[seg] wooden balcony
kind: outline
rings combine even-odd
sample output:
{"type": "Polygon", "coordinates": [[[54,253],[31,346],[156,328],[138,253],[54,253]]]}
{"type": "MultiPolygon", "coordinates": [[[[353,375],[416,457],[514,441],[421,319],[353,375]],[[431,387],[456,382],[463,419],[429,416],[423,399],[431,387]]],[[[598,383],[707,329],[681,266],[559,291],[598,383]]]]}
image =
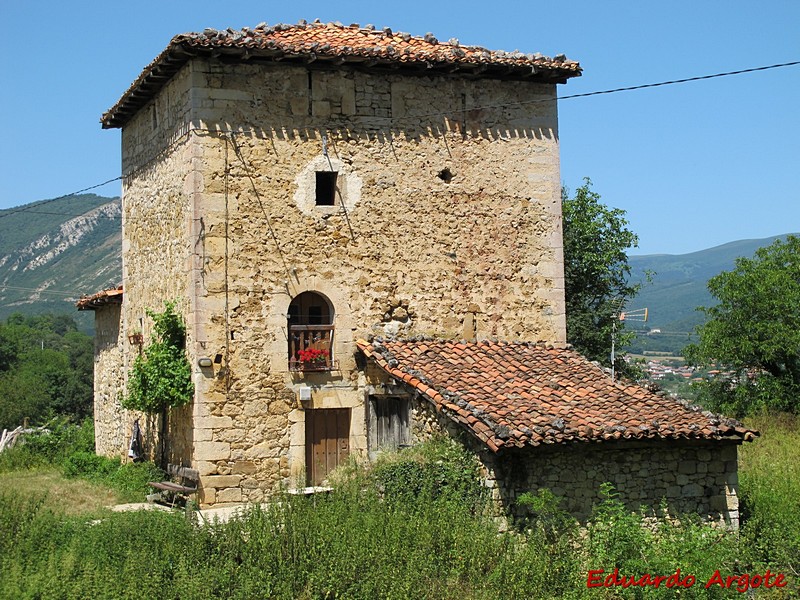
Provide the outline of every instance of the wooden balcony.
{"type": "Polygon", "coordinates": [[[289,325],[289,371],[330,371],[334,369],[336,364],[332,353],[334,325],[289,325]],[[323,360],[309,361],[302,361],[301,352],[313,349],[322,351],[327,353],[323,360]]]}

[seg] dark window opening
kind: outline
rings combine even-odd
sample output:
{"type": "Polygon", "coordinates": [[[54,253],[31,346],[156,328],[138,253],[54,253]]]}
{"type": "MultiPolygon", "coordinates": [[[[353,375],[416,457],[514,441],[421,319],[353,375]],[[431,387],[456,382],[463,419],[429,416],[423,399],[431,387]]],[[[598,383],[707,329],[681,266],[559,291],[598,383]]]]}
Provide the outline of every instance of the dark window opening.
{"type": "Polygon", "coordinates": [[[393,451],[409,445],[411,440],[410,429],[410,399],[401,397],[383,397],[369,396],[369,447],[370,451],[384,450],[393,451]]]}
{"type": "Polygon", "coordinates": [[[323,324],[324,320],[323,312],[323,306],[318,306],[313,305],[308,307],[308,324],[312,325],[316,325],[323,324]]]}
{"type": "Polygon", "coordinates": [[[337,177],[338,173],[334,171],[318,171],[316,174],[316,206],[335,206],[336,187],[337,177]]]}
{"type": "Polygon", "coordinates": [[[453,177],[453,175],[449,168],[445,168],[439,172],[437,176],[439,178],[446,183],[450,183],[453,177]]]}

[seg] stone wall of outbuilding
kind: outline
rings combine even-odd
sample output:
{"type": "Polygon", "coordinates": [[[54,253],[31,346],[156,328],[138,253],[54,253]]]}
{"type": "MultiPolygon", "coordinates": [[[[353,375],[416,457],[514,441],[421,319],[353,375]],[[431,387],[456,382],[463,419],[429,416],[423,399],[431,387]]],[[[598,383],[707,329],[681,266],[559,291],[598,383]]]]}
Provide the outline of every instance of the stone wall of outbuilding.
{"type": "Polygon", "coordinates": [[[526,517],[526,509],[516,504],[519,494],[547,489],[562,500],[559,506],[585,524],[592,512],[592,507],[602,500],[600,490],[603,483],[611,483],[618,498],[629,510],[637,511],[643,506],[648,516],[659,515],[662,503],[666,503],[668,515],[696,514],[711,522],[735,528],[739,525],[737,445],[732,442],[677,440],[587,442],[568,445],[543,446],[493,453],[448,418],[436,412],[428,401],[416,398],[412,410],[412,430],[415,443],[426,440],[432,436],[444,433],[461,441],[476,457],[481,466],[481,475],[491,494],[497,514],[526,517]]]}
{"type": "Polygon", "coordinates": [[[126,456],[130,437],[130,425],[127,413],[121,405],[125,377],[123,356],[126,339],[121,330],[121,304],[109,303],[94,310],[95,323],[94,354],[94,419],[96,452],[100,455],[112,457],[126,456]]]}

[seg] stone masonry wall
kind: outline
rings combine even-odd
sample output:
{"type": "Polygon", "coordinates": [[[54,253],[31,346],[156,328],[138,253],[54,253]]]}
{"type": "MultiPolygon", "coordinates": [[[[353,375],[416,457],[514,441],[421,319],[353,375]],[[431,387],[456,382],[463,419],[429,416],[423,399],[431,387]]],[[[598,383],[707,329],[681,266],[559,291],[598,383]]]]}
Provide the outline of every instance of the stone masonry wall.
{"type": "Polygon", "coordinates": [[[497,463],[498,493],[506,504],[512,506],[519,493],[545,488],[564,498],[563,508],[583,521],[589,516],[592,504],[600,500],[599,486],[607,481],[613,485],[621,501],[632,511],[643,505],[653,512],[665,498],[670,514],[697,514],[711,521],[739,527],[738,495],[737,446],[733,443],[664,440],[647,442],[620,442],[531,449],[497,458],[505,464],[497,463]]]}
{"type": "Polygon", "coordinates": [[[216,306],[202,322],[211,354],[225,357],[207,378],[201,402],[208,419],[196,423],[196,456],[203,478],[203,503],[258,500],[280,485],[296,485],[305,470],[305,412],[319,408],[351,408],[350,452],[366,459],[366,424],[362,375],[356,369],[354,339],[371,335],[419,335],[561,341],[565,340],[560,222],[560,190],[555,102],[458,112],[463,108],[554,98],[554,86],[438,77],[377,76],[354,71],[315,71],[287,66],[224,65],[197,61],[196,70],[207,74],[206,87],[193,92],[201,134],[202,213],[206,224],[201,244],[209,283],[197,303],[216,306]],[[339,368],[330,374],[298,374],[288,372],[286,315],[291,298],[304,291],[315,291],[329,298],[335,310],[334,356],[339,368]],[[336,207],[316,207],[314,201],[315,171],[338,171],[336,207]],[[310,385],[313,400],[303,407],[296,401],[298,388],[310,385]],[[433,108],[448,114],[426,118],[433,108]]]}
{"type": "MultiPolygon", "coordinates": [[[[144,348],[128,343],[127,334],[142,332],[145,348],[152,340],[152,321],[145,311],[164,311],[164,301],[176,301],[180,312],[187,317],[188,346],[192,364],[195,364],[193,315],[194,289],[192,278],[194,264],[193,235],[198,228],[194,205],[196,187],[192,169],[193,144],[190,129],[191,100],[190,95],[191,70],[183,70],[167,85],[150,104],[143,108],[124,129],[122,135],[122,158],[123,186],[122,205],[124,302],[121,316],[123,345],[122,368],[124,383],[122,392],[127,394],[127,376],[135,358],[144,348]]],[[[170,411],[167,432],[166,462],[190,464],[193,444],[192,408],[170,411]]],[[[159,449],[160,416],[140,415],[146,455],[160,460],[156,453],[159,449]]]]}
{"type": "Polygon", "coordinates": [[[123,353],[126,340],[120,330],[121,304],[109,304],[95,309],[94,392],[95,449],[98,454],[106,456],[121,456],[126,454],[130,431],[126,425],[127,419],[121,406],[120,401],[123,390],[124,375],[123,370],[123,353]]]}
{"type": "Polygon", "coordinates": [[[125,327],[138,322],[145,308],[158,308],[164,299],[180,298],[189,323],[192,365],[199,356],[213,358],[213,367],[195,370],[196,399],[190,420],[175,426],[192,432],[180,435],[182,448],[201,472],[201,502],[205,504],[260,500],[277,487],[299,481],[305,468],[305,412],[320,408],[351,408],[350,452],[366,458],[365,377],[356,369],[354,340],[370,334],[563,342],[565,338],[557,122],[554,85],[336,70],[325,71],[285,65],[233,65],[197,59],[186,66],[123,130],[123,169],[125,173],[124,224],[125,327]],[[287,367],[287,310],[292,298],[304,291],[315,291],[328,297],[335,311],[334,357],[338,369],[326,374],[293,374],[287,367]],[[338,171],[336,206],[316,206],[313,197],[316,170],[338,171]],[[296,395],[301,386],[312,387],[312,402],[300,406],[296,395]]]}

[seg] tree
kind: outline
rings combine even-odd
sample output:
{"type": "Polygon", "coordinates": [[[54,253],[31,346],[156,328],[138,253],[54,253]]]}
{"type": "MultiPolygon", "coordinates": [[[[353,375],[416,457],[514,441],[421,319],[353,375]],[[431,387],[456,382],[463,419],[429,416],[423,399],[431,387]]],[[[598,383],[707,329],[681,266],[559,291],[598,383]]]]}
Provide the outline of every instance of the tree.
{"type": "Polygon", "coordinates": [[[712,408],[741,416],[763,408],[797,411],[800,407],[800,277],[800,237],[788,236],[785,241],[778,240],[769,246],[758,249],[753,258],[738,258],[734,269],[711,278],[708,283],[709,292],[719,302],[717,306],[700,308],[709,320],[697,329],[701,340],[685,349],[686,358],[696,364],[719,364],[723,371],[728,370],[730,374],[702,384],[701,399],[712,408]]]}
{"type": "Polygon", "coordinates": [[[43,315],[27,316],[16,313],[0,324],[0,429],[20,425],[26,417],[33,423],[42,423],[56,414],[81,419],[92,413],[93,342],[90,337],[78,331],[73,318],[69,315],[43,315]]]}
{"type": "Polygon", "coordinates": [[[563,232],[564,246],[567,340],[580,352],[588,358],[610,366],[611,335],[617,327],[617,343],[621,346],[626,339],[617,316],[627,301],[637,293],[639,286],[629,283],[630,269],[626,249],[638,246],[638,236],[628,229],[624,210],[607,207],[600,202],[600,195],[591,190],[591,179],[585,178],[582,186],[577,189],[573,198],[569,198],[568,189],[562,188],[563,232]]]}

